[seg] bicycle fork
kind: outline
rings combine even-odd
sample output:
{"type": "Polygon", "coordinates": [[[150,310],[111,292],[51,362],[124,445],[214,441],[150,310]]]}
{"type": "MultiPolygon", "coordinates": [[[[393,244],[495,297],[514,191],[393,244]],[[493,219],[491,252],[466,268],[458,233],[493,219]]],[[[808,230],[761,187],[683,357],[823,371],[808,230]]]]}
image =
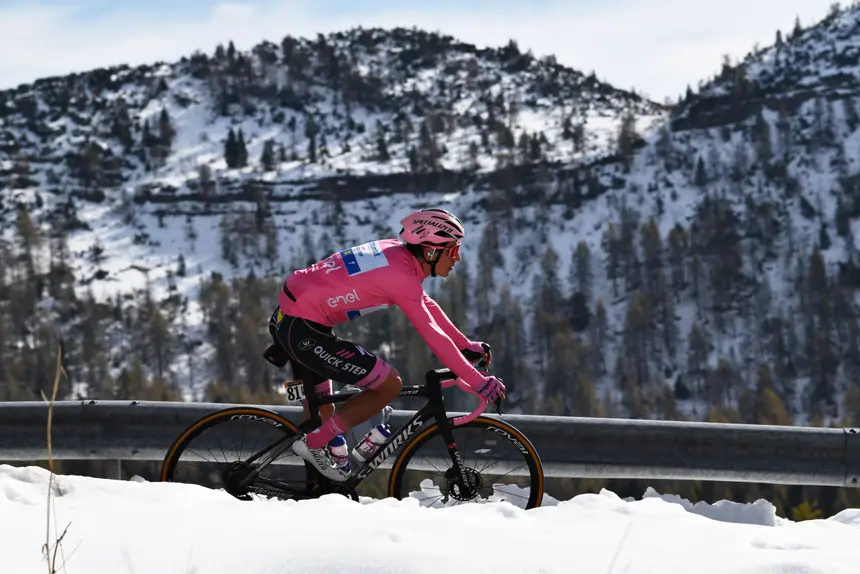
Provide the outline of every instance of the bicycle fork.
{"type": "Polygon", "coordinates": [[[445,477],[448,483],[449,491],[454,492],[456,498],[462,498],[471,499],[476,495],[476,491],[479,487],[477,473],[468,471],[462,459],[459,447],[456,443],[453,432],[453,426],[448,418],[441,418],[438,422],[441,436],[445,442],[447,452],[452,462],[452,467],[445,473],[445,477]]]}

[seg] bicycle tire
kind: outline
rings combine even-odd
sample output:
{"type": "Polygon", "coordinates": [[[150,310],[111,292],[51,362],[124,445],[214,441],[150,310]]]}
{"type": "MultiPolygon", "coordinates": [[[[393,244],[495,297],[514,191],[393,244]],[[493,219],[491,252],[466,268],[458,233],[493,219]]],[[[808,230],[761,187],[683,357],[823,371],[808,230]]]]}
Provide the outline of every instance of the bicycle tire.
{"type": "MultiPolygon", "coordinates": [[[[182,455],[193,441],[206,431],[221,424],[231,421],[238,415],[244,418],[256,421],[279,430],[288,435],[295,435],[298,429],[293,423],[271,410],[254,407],[229,407],[209,414],[196,421],[185,430],[172,444],[162,462],[160,476],[161,482],[174,482],[174,477],[176,466],[182,455]]],[[[305,479],[309,492],[313,487],[315,480],[309,465],[305,462],[305,479]]]]}
{"type": "MultiPolygon", "coordinates": [[[[528,468],[531,483],[529,495],[525,509],[540,507],[544,493],[544,474],[541,460],[533,444],[523,433],[511,425],[503,421],[481,416],[466,424],[454,428],[455,440],[459,429],[485,429],[509,441],[522,454],[528,468]]],[[[434,423],[412,439],[406,444],[393,464],[389,480],[389,496],[401,500],[409,496],[409,492],[404,492],[404,480],[407,473],[406,467],[420,447],[432,439],[440,435],[439,423],[434,423]]],[[[448,419],[453,420],[454,416],[448,419]]]]}

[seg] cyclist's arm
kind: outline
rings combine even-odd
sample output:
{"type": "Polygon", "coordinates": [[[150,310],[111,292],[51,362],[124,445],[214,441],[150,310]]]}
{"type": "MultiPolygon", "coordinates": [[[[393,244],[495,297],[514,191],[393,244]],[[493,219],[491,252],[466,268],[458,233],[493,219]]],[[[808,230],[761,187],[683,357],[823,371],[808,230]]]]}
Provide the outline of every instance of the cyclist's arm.
{"type": "Polygon", "coordinates": [[[436,321],[425,303],[423,296],[423,290],[419,285],[417,290],[413,287],[404,286],[398,292],[393,301],[404,313],[438,359],[455,374],[468,384],[475,388],[484,383],[484,377],[463,356],[455,344],[436,321]]]}
{"type": "Polygon", "coordinates": [[[460,331],[456,327],[438,303],[425,292],[423,295],[423,302],[436,322],[443,331],[453,342],[459,350],[463,350],[469,346],[470,340],[460,331]]]}

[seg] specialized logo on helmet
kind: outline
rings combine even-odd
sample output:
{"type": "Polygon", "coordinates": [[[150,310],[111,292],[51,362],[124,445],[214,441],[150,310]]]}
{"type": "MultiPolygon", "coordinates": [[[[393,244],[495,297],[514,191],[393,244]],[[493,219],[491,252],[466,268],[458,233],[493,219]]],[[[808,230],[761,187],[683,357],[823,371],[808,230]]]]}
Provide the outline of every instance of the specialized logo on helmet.
{"type": "Polygon", "coordinates": [[[420,225],[413,230],[416,233],[422,234],[427,231],[423,226],[435,227],[453,235],[460,232],[451,226],[437,220],[427,219],[429,220],[417,219],[413,219],[413,224],[420,225]]]}

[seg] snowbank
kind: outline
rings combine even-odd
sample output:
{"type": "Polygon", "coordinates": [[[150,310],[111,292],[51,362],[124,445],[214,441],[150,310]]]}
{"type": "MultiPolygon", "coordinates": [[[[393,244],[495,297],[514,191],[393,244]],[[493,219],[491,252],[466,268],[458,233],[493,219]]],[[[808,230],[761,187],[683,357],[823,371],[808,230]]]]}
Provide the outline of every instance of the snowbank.
{"type": "MultiPolygon", "coordinates": [[[[702,506],[651,491],[640,501],[627,501],[605,490],[525,512],[505,502],[437,509],[420,508],[417,500],[366,500],[360,505],[336,495],[300,502],[241,502],[219,492],[191,485],[109,480],[59,475],[54,483],[58,533],[69,525],[63,544],[67,574],[151,574],[425,573],[444,571],[483,573],[603,574],[778,573],[856,574],[860,556],[860,510],[847,510],[830,519],[795,523],[774,517],[765,500],[747,506],[726,502],[702,506]]],[[[45,532],[49,472],[35,467],[18,468],[0,465],[0,573],[41,574],[47,570],[41,555],[45,532]]]]}

